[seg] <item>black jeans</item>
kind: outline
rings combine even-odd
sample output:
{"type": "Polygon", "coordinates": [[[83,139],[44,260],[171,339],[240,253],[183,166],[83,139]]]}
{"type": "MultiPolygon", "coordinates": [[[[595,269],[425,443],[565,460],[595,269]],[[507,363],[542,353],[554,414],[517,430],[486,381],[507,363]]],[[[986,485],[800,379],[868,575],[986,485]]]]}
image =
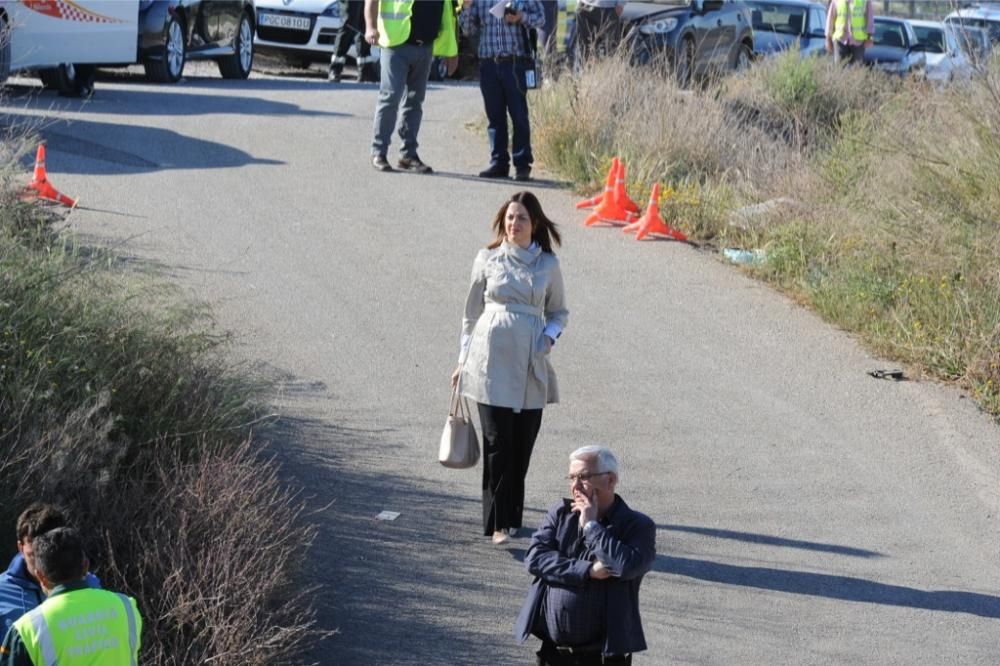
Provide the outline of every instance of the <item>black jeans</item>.
{"type": "Polygon", "coordinates": [[[862,45],[855,46],[837,42],[834,50],[835,61],[844,64],[860,65],[864,64],[864,59],[865,47],[862,45]]]}
{"type": "Polygon", "coordinates": [[[527,473],[534,444],[540,427],[543,409],[527,410],[516,413],[511,409],[482,404],[478,404],[483,440],[483,473],[482,490],[484,535],[489,536],[497,530],[521,527],[524,501],[524,480],[527,473]]]}
{"type": "Polygon", "coordinates": [[[560,653],[553,645],[547,642],[543,642],[542,647],[537,653],[537,666],[631,666],[632,660],[632,655],[610,655],[606,656],[599,653],[577,654],[560,653]]]}

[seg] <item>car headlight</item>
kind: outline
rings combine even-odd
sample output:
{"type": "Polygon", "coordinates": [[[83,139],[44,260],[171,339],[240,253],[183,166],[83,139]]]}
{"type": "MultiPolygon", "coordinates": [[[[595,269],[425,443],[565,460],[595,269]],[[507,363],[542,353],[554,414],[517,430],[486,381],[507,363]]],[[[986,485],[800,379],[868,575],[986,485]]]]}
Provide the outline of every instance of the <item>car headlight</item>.
{"type": "Polygon", "coordinates": [[[340,9],[340,4],[339,0],[337,2],[333,2],[325,8],[321,14],[321,16],[333,18],[338,18],[341,16],[340,9]]]}
{"type": "Polygon", "coordinates": [[[666,34],[671,32],[678,26],[678,20],[675,18],[666,18],[644,23],[639,28],[639,32],[645,35],[666,34]]]}

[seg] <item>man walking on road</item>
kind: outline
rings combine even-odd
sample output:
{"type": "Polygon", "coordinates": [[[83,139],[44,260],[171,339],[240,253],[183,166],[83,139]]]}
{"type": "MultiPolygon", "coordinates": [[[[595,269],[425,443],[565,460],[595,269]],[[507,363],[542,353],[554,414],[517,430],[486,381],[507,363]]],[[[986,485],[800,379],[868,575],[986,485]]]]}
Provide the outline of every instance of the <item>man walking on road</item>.
{"type": "Polygon", "coordinates": [[[542,639],[537,666],[586,666],[603,664],[630,665],[632,653],[647,649],[639,615],[638,594],[642,578],[651,568],[655,559],[655,525],[649,517],[628,507],[623,499],[615,493],[619,477],[619,463],[609,448],[602,446],[585,446],[571,453],[568,478],[572,499],[564,499],[550,509],[531,541],[525,560],[526,568],[536,577],[515,624],[515,635],[521,643],[531,634],[542,639]]]}
{"type": "Polygon", "coordinates": [[[446,57],[449,75],[456,69],[458,51],[456,21],[456,6],[454,0],[365,0],[366,42],[381,47],[380,89],[374,117],[372,163],[375,169],[386,172],[394,170],[386,159],[399,108],[402,100],[402,121],[399,127],[399,136],[403,143],[398,169],[418,173],[432,173],[432,168],[422,162],[417,153],[417,138],[422,117],[422,107],[433,56],[446,57]]]}
{"type": "Polygon", "coordinates": [[[48,598],[42,604],[16,621],[5,637],[0,650],[0,666],[79,666],[97,664],[104,666],[134,666],[138,661],[142,622],[135,600],[125,595],[88,587],[85,577],[89,565],[80,536],[75,529],[60,527],[42,534],[33,541],[35,573],[48,598]]]}
{"type": "Polygon", "coordinates": [[[874,13],[872,0],[833,0],[829,3],[826,25],[826,51],[833,53],[836,62],[861,65],[864,61],[865,49],[873,47],[874,23],[874,13]]]}

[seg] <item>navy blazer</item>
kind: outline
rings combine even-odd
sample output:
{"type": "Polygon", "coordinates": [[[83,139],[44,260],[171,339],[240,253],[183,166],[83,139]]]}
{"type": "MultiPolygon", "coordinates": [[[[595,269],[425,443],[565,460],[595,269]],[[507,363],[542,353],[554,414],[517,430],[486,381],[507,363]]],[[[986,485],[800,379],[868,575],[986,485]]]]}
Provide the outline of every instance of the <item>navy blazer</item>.
{"type": "MultiPolygon", "coordinates": [[[[655,559],[655,524],[648,516],[630,509],[618,495],[603,523],[585,535],[586,546],[610,571],[613,577],[608,579],[605,644],[602,652],[606,655],[623,655],[646,649],[639,611],[639,588],[643,577],[651,568],[655,559]]],[[[549,509],[540,527],[533,535],[525,560],[526,567],[535,577],[515,624],[514,635],[522,644],[530,635],[541,604],[544,584],[549,581],[567,587],[588,585],[591,561],[571,558],[565,554],[572,552],[580,531],[579,514],[572,512],[572,500],[565,499],[549,509]]]]}

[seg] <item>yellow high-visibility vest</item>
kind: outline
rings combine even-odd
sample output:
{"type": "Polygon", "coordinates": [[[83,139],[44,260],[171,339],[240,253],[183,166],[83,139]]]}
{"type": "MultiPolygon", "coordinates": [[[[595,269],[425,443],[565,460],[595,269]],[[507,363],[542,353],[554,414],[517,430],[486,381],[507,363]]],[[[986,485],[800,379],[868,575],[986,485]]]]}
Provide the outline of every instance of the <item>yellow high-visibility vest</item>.
{"type": "Polygon", "coordinates": [[[65,592],[49,598],[13,623],[34,666],[137,666],[142,621],[134,599],[125,595],[99,589],[86,588],[65,592]]]}
{"type": "Polygon", "coordinates": [[[856,41],[863,42],[869,39],[867,32],[866,7],[867,0],[836,0],[836,13],[833,38],[836,41],[840,41],[844,38],[846,30],[848,10],[850,6],[852,36],[856,41]]]}
{"type": "MultiPolygon", "coordinates": [[[[379,34],[379,46],[383,48],[391,48],[405,44],[409,37],[411,28],[412,5],[417,0],[380,0],[378,8],[377,26],[379,34]]],[[[442,17],[440,30],[433,44],[433,55],[441,57],[449,57],[458,55],[456,17],[460,0],[442,0],[442,17]]]]}

